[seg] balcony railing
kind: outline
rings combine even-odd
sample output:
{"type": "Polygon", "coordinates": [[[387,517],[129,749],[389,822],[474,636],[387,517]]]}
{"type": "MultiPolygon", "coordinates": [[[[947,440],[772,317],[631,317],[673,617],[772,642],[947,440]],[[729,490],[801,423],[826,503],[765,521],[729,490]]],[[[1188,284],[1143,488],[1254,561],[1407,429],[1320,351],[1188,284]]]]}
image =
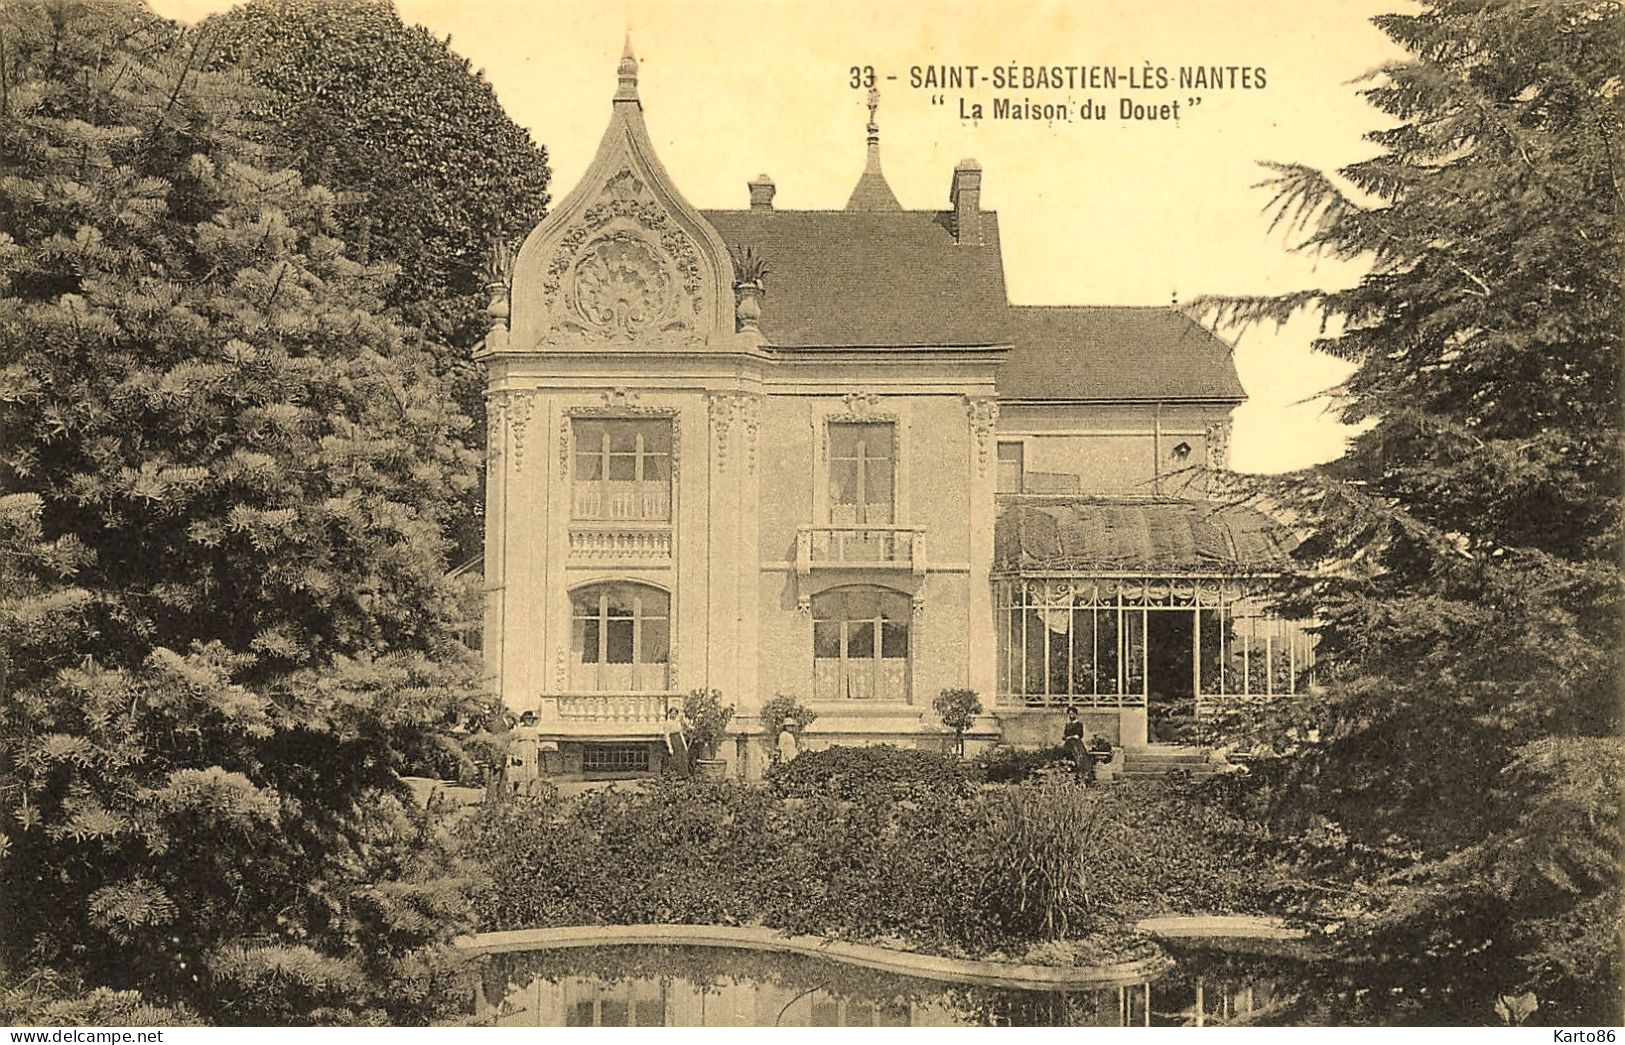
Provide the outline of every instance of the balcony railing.
{"type": "Polygon", "coordinates": [[[870,568],[911,570],[917,576],[926,572],[924,528],[889,525],[850,525],[845,526],[805,526],[798,528],[796,567],[798,574],[805,576],[816,568],[870,568]]]}
{"type": "Polygon", "coordinates": [[[603,522],[665,522],[671,519],[671,480],[595,480],[578,480],[573,483],[573,518],[577,520],[603,522]]]}
{"type": "Polygon", "coordinates": [[[581,559],[660,561],[672,559],[672,532],[669,526],[603,523],[573,523],[569,530],[569,553],[572,558],[581,559]]]}
{"type": "Polygon", "coordinates": [[[556,702],[557,716],[564,723],[594,723],[651,725],[666,722],[668,709],[681,706],[682,696],[672,693],[583,693],[562,695],[546,698],[556,702]]]}

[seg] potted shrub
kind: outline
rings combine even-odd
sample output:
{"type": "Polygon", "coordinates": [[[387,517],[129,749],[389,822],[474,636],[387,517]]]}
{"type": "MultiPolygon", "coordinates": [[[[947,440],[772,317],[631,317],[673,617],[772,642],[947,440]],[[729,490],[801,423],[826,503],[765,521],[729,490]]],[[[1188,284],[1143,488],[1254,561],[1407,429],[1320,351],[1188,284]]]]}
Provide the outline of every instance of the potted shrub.
{"type": "Polygon", "coordinates": [[[976,692],[969,689],[944,689],[934,703],[934,707],[945,727],[954,731],[958,755],[962,758],[964,754],[964,734],[976,716],[984,710],[976,692]]]}
{"type": "Polygon", "coordinates": [[[734,714],[734,706],[722,704],[722,696],[719,690],[695,689],[685,697],[683,709],[683,734],[698,776],[707,779],[723,779],[726,762],[716,757],[720,747],[727,734],[727,727],[734,714]]]}

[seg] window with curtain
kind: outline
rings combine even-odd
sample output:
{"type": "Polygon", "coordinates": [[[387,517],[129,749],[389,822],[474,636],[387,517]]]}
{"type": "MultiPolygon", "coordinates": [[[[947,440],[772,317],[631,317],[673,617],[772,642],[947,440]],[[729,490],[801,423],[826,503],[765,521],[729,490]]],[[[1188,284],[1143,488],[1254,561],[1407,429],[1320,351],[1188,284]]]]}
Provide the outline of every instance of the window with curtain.
{"type": "Polygon", "coordinates": [[[909,674],[911,599],[899,592],[873,587],[838,588],[812,597],[814,640],[814,699],[819,701],[860,700],[907,702],[909,698],[909,674]]]}
{"type": "Polygon", "coordinates": [[[829,426],[830,466],[829,486],[830,522],[836,526],[885,526],[895,523],[894,496],[894,467],[895,425],[890,423],[831,422],[829,426]]]}
{"type": "Polygon", "coordinates": [[[666,522],[671,519],[672,420],[664,419],[577,418],[573,423],[574,455],[573,495],[573,517],[579,520],[666,522]]]}
{"type": "Polygon", "coordinates": [[[653,586],[630,583],[590,585],[572,592],[572,630],[571,689],[584,692],[623,692],[662,691],[668,688],[670,625],[669,595],[653,586]]]}

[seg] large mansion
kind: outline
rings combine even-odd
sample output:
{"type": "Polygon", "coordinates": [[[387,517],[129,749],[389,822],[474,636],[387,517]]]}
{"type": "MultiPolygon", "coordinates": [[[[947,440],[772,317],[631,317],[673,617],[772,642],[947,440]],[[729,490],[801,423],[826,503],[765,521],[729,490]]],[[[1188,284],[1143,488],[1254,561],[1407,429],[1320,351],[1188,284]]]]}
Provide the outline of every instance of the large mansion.
{"type": "Polygon", "coordinates": [[[758,711],[775,694],[792,695],[818,712],[805,742],[941,747],[947,735],[931,703],[946,688],[973,688],[986,709],[969,733],[974,745],[1056,743],[1062,709],[1076,704],[1093,728],[1131,749],[1156,742],[1160,717],[1302,687],[1313,658],[1308,636],[1260,611],[1257,583],[1287,565],[1283,538],[1261,514],[1209,500],[1210,473],[1226,466],[1231,413],[1244,398],[1228,345],[1173,307],[1013,306],[1006,297],[998,215],[980,207],[981,167],[967,159],[950,172],[944,208],[906,210],[885,181],[872,116],[866,165],[842,211],[781,211],[766,176],[749,183],[746,209],[699,211],[686,202],[652,150],[628,52],[599,151],[580,183],[523,242],[481,354],[489,369],[485,653],[490,685],[514,713],[531,712],[551,771],[592,775],[656,770],[665,751],[666,709],[693,688],[717,689],[738,709],[721,754],[743,776],[758,773],[776,732],[758,711]]]}

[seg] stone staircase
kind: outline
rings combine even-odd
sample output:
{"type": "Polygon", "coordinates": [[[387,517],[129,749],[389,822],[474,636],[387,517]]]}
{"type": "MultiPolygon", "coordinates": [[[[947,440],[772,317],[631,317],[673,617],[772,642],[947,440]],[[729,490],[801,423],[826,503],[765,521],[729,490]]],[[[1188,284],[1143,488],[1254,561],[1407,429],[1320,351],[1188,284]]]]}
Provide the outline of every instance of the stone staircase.
{"type": "Polygon", "coordinates": [[[1199,779],[1211,776],[1221,770],[1222,762],[1215,761],[1209,749],[1195,746],[1153,745],[1142,748],[1126,748],[1123,753],[1124,761],[1123,777],[1128,780],[1153,778],[1177,774],[1199,779]]]}

